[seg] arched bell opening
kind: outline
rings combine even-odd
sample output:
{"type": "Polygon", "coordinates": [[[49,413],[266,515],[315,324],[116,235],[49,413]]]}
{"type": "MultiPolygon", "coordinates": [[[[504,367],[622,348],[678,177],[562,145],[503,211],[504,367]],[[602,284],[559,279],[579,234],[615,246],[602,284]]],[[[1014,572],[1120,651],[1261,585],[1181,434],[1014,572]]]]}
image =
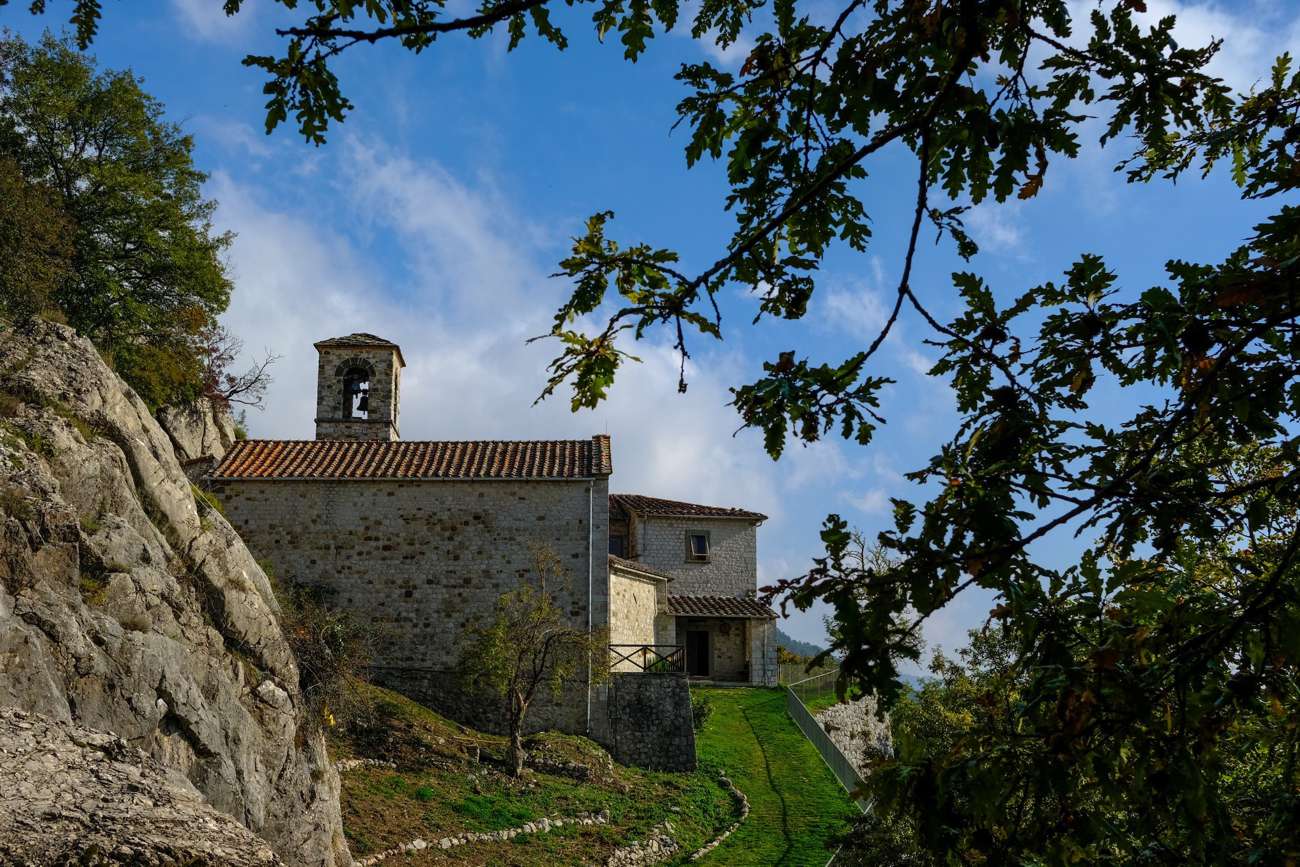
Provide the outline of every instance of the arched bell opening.
{"type": "Polygon", "coordinates": [[[369,414],[370,373],[362,367],[348,368],[343,377],[343,414],[345,419],[368,420],[369,414]]]}

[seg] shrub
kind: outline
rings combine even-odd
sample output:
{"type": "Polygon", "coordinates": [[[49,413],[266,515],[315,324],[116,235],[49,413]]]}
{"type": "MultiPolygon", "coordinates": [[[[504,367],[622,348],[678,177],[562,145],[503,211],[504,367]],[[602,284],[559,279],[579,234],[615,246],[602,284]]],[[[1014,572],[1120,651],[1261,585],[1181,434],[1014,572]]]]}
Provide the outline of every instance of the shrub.
{"type": "Polygon", "coordinates": [[[78,588],[81,596],[86,603],[93,606],[101,605],[107,597],[107,591],[109,583],[107,576],[107,571],[94,573],[88,572],[81,573],[78,588]]]}
{"type": "Polygon", "coordinates": [[[223,515],[225,514],[223,505],[218,497],[212,492],[204,489],[192,483],[191,486],[192,494],[200,514],[205,514],[209,511],[213,511],[223,515]]]}
{"type": "Polygon", "coordinates": [[[547,546],[534,547],[534,563],[529,582],[499,596],[491,619],[483,624],[469,624],[464,635],[460,672],[467,688],[495,698],[506,721],[510,739],[507,749],[507,769],[514,778],[521,775],[526,756],[522,736],[531,702],[546,692],[558,698],[566,682],[580,680],[585,670],[591,683],[600,683],[608,674],[608,639],[604,630],[591,631],[557,604],[550,588],[571,580],[559,556],[547,546]]]}
{"type": "Polygon", "coordinates": [[[13,485],[0,486],[0,513],[24,520],[29,520],[35,516],[35,511],[27,498],[25,491],[20,487],[13,485]]]}
{"type": "Polygon", "coordinates": [[[706,695],[699,693],[691,693],[691,707],[693,728],[698,733],[703,729],[707,721],[714,711],[714,707],[710,698],[706,695]]]}
{"type": "Polygon", "coordinates": [[[328,606],[320,590],[296,584],[272,582],[281,610],[281,628],[296,658],[299,669],[299,686],[309,720],[315,725],[332,726],[362,711],[365,703],[357,684],[363,681],[372,656],[372,632],[347,613],[328,606]]]}

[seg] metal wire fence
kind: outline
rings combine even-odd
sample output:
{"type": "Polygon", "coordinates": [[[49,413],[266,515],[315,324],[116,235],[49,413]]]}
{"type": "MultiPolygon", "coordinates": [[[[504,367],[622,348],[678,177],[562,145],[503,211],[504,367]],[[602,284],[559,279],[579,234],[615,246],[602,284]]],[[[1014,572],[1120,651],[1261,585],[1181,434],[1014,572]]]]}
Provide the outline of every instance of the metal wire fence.
{"type": "Polygon", "coordinates": [[[820,666],[809,670],[806,663],[799,662],[781,663],[779,667],[779,685],[789,685],[828,672],[834,672],[838,670],[837,666],[833,665],[820,666]]]}
{"type": "MultiPolygon", "coordinates": [[[[812,700],[815,706],[834,694],[834,682],[835,670],[786,685],[786,697],[787,713],[804,735],[814,746],[837,779],[850,795],[861,787],[862,781],[855,768],[814,717],[804,696],[812,700]]],[[[859,809],[865,810],[865,802],[858,800],[859,809]]]]}
{"type": "Polygon", "coordinates": [[[835,702],[835,686],[838,673],[837,667],[826,671],[799,679],[785,684],[814,715],[835,702]]]}

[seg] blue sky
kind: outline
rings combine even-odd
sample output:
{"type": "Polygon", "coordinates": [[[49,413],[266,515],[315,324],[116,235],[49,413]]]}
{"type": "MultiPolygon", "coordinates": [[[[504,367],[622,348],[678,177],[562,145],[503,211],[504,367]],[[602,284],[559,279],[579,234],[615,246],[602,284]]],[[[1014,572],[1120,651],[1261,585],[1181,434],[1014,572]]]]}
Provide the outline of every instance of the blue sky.
{"type": "MultiPolygon", "coordinates": [[[[683,88],[671,79],[679,64],[707,59],[734,70],[746,55],[745,41],[726,52],[683,34],[660,35],[637,65],[623,61],[618,43],[598,44],[582,11],[559,14],[572,44],[562,53],[532,37],[510,55],[499,37],[445,40],[416,57],[393,45],[351,49],[337,66],[345,91],[359,107],[321,149],[302,143],[290,127],[263,135],[262,75],[239,64],[244,53],[275,53],[277,8],[254,0],[233,20],[220,15],[218,0],[161,0],[149,3],[110,3],[94,52],[105,67],[131,67],[196,141],[197,163],[211,175],[206,192],[220,202],[217,223],[237,234],[229,259],[237,290],[226,322],[256,354],[267,348],[282,355],[266,410],[248,414],[254,436],[311,438],[316,339],[361,330],[399,341],[409,364],[403,379],[402,432],[406,439],[583,437],[606,431],[613,436],[616,490],[758,509],[771,516],[758,536],[761,579],[797,576],[819,550],[817,532],[827,512],[837,512],[871,535],[889,524],[889,497],[915,495],[901,476],[933,455],[955,418],[946,384],[924,374],[935,357],[922,323],[908,316],[880,354],[878,372],[896,378],[883,407],[889,422],[869,449],[835,441],[790,449],[778,464],[766,457],[755,432],[741,432],[726,389],[755,379],[763,361],[788,348],[825,362],[846,358],[873,335],[898,275],[914,189],[913,167],[904,154],[885,153],[861,188],[876,233],[867,255],[836,248],[827,260],[807,319],[750,326],[755,303],[739,290],[722,296],[725,342],[694,340],[689,392],[676,394],[677,359],[659,336],[634,350],[644,362],[625,371],[605,407],[574,416],[562,398],[533,408],[553,347],[523,342],[545,331],[568,286],[548,276],[589,213],[608,208],[617,212],[611,236],[678,249],[688,272],[712,263],[731,234],[718,165],[684,166],[685,129],[669,133],[683,88]]],[[[976,208],[968,222],[983,251],[972,265],[962,265],[947,243],[924,243],[912,284],[938,315],[958,311],[949,273],[958,268],[978,271],[1006,298],[1060,274],[1082,251],[1104,254],[1127,294],[1159,282],[1167,258],[1214,261],[1239,243],[1267,207],[1241,202],[1226,179],[1128,188],[1111,170],[1122,150],[1099,151],[1093,136],[1080,160],[1053,164],[1043,193],[1031,201],[976,208]]],[[[1150,15],[1177,13],[1186,43],[1227,40],[1215,71],[1243,90],[1262,77],[1276,54],[1300,46],[1296,5],[1264,2],[1192,3],[1149,0],[1150,15]]],[[[970,593],[927,623],[927,641],[953,648],[987,614],[989,598],[970,593]]],[[[59,18],[32,19],[20,3],[0,10],[0,24],[32,38],[59,18]]],[[[794,614],[784,627],[799,639],[822,640],[821,611],[794,614]]],[[[1061,538],[1038,548],[1046,560],[1064,565],[1077,543],[1061,538]]],[[[1121,415],[1131,397],[1102,392],[1108,410],[1121,415]]]]}

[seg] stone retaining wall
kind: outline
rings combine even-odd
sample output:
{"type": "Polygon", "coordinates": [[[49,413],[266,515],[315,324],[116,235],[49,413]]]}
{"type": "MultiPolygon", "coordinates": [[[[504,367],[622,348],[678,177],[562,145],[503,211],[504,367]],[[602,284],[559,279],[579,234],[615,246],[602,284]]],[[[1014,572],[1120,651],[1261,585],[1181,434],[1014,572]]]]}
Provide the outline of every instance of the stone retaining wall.
{"type": "Polygon", "coordinates": [[[693,771],[696,767],[695,744],[688,683],[685,674],[638,673],[615,673],[608,688],[608,708],[610,732],[610,750],[615,760],[623,764],[664,771],[693,771]]]}

